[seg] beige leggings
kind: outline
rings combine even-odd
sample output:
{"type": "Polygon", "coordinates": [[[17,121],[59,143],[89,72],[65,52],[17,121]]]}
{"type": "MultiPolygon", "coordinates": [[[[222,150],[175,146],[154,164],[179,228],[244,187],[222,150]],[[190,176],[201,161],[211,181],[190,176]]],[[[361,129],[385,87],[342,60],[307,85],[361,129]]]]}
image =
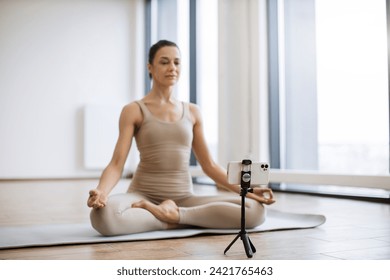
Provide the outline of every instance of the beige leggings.
{"type": "MultiPolygon", "coordinates": [[[[158,220],[153,214],[146,210],[141,208],[131,208],[133,203],[147,198],[137,192],[118,194],[110,196],[106,206],[97,210],[93,209],[90,216],[92,225],[99,233],[107,236],[129,234],[150,231],[167,229],[167,223],[158,220]]],[[[230,228],[239,229],[241,225],[241,197],[236,193],[210,196],[192,196],[174,202],[179,206],[180,222],[181,225],[223,229],[230,228]]],[[[254,228],[264,222],[266,211],[262,204],[252,199],[246,198],[246,228],[254,228]]]]}

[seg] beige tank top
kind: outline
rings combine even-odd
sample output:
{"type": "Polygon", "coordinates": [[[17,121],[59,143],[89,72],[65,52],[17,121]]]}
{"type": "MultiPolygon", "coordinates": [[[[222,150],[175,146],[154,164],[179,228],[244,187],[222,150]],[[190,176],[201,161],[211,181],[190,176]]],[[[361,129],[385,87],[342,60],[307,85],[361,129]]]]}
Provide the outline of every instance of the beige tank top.
{"type": "Polygon", "coordinates": [[[153,115],[142,101],[137,101],[143,113],[143,121],[135,136],[136,143],[140,154],[140,161],[129,188],[129,192],[135,191],[141,193],[154,202],[160,202],[169,199],[178,200],[190,196],[193,192],[192,180],[189,170],[189,165],[193,136],[193,125],[190,114],[189,108],[189,104],[183,102],[183,113],[180,119],[175,122],[168,122],[160,120],[153,115]]]}

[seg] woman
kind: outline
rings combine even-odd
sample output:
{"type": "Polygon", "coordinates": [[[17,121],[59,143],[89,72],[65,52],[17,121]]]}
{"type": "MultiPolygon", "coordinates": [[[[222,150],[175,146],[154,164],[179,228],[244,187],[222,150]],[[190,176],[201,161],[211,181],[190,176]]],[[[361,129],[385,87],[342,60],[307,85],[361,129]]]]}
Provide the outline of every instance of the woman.
{"type": "MultiPolygon", "coordinates": [[[[181,64],[179,47],[173,42],[162,40],[152,46],[149,53],[148,70],[153,83],[151,91],[141,100],[126,105],[122,110],[119,123],[119,135],[112,159],[103,172],[97,188],[91,191],[87,204],[93,208],[91,212],[91,222],[94,228],[103,235],[117,235],[189,226],[195,226],[211,228],[240,228],[241,200],[239,196],[240,186],[228,184],[226,171],[214,162],[207,148],[203,131],[203,124],[199,108],[195,105],[177,101],[173,95],[173,89],[180,76],[181,64]],[[197,196],[193,194],[192,181],[189,171],[189,162],[191,147],[204,172],[218,184],[235,193],[215,196],[197,196]],[[121,177],[122,171],[134,136],[140,153],[140,161],[127,193],[108,196],[121,177]]],[[[248,227],[255,227],[265,220],[265,210],[262,204],[270,204],[274,202],[272,190],[255,188],[255,193],[248,194],[246,205],[246,223],[248,227]]]]}

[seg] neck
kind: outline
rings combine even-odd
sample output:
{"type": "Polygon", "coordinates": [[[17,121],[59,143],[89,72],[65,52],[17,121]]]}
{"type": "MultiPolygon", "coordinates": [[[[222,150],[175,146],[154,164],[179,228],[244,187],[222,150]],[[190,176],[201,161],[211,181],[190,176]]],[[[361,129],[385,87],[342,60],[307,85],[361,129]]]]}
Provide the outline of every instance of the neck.
{"type": "Polygon", "coordinates": [[[173,97],[173,87],[163,87],[165,88],[157,87],[153,86],[150,92],[149,93],[150,97],[151,97],[161,102],[172,102],[174,98],[173,97]]]}

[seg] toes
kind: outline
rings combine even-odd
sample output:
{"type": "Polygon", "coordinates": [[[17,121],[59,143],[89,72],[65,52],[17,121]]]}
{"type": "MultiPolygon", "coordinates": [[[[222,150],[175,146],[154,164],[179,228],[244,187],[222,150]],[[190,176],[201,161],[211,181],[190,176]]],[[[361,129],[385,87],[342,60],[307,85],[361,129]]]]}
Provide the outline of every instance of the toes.
{"type": "Polygon", "coordinates": [[[141,201],[136,202],[131,205],[132,208],[145,208],[145,201],[141,200],[141,201]]]}

